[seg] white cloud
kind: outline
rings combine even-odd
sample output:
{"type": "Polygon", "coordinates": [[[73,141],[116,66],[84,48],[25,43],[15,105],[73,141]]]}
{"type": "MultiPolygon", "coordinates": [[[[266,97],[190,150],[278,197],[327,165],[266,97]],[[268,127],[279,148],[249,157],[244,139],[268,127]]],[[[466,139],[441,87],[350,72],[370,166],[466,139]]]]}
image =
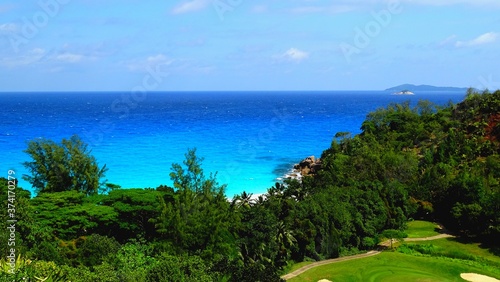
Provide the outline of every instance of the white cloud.
{"type": "Polygon", "coordinates": [[[310,13],[326,13],[335,14],[349,12],[357,9],[358,7],[355,5],[332,5],[330,6],[299,6],[291,9],[290,11],[293,13],[303,14],[310,13]]]}
{"type": "Polygon", "coordinates": [[[325,11],[327,9],[326,7],[316,6],[301,6],[293,8],[291,10],[292,13],[301,13],[299,14],[308,13],[316,13],[325,11]]]}
{"type": "Polygon", "coordinates": [[[172,60],[169,60],[166,56],[162,54],[159,54],[155,56],[150,56],[146,59],[147,63],[152,65],[157,64],[165,64],[170,62],[172,60]]]}
{"type": "Polygon", "coordinates": [[[385,5],[383,6],[394,5],[405,6],[410,5],[433,6],[449,6],[456,5],[471,6],[487,8],[500,8],[500,1],[496,0],[416,0],[400,0],[396,1],[378,0],[337,0],[333,6],[329,1],[309,0],[296,0],[297,4],[294,5],[289,11],[293,13],[305,14],[306,13],[326,13],[335,14],[349,12],[353,11],[370,9],[371,5],[385,5]]]}
{"type": "Polygon", "coordinates": [[[142,72],[146,71],[147,67],[153,67],[161,65],[169,65],[174,61],[163,54],[159,54],[151,56],[150,56],[144,59],[138,59],[127,62],[126,65],[130,71],[138,71],[142,72]]]}
{"type": "MultiPolygon", "coordinates": [[[[415,4],[420,5],[443,6],[460,4],[480,6],[500,7],[500,1],[496,0],[438,0],[440,1],[432,0],[399,0],[398,2],[402,4],[415,4]]],[[[339,0],[335,3],[356,4],[386,4],[389,2],[386,0],[339,0]]],[[[307,0],[303,1],[306,2],[310,2],[307,0]]],[[[396,3],[395,0],[391,2],[396,3]]]]}
{"type": "Polygon", "coordinates": [[[66,53],[58,55],[55,58],[56,60],[67,63],[76,63],[81,61],[84,57],[83,55],[70,53],[66,53]]]}
{"type": "Polygon", "coordinates": [[[455,44],[456,47],[464,47],[481,45],[495,42],[500,34],[493,32],[489,32],[479,36],[476,38],[469,41],[457,41],[455,44]]]}
{"type": "Polygon", "coordinates": [[[399,1],[403,3],[407,2],[411,4],[429,5],[438,6],[452,5],[461,4],[471,5],[478,6],[499,7],[500,7],[500,1],[496,0],[438,0],[440,1],[432,0],[401,0],[399,1]]]}
{"type": "Polygon", "coordinates": [[[18,26],[16,24],[12,23],[3,23],[5,24],[0,24],[0,34],[5,34],[14,33],[18,31],[18,26]]]}
{"type": "Polygon", "coordinates": [[[181,60],[176,60],[176,64],[172,66],[170,66],[170,70],[174,73],[179,74],[185,74],[189,75],[198,74],[208,74],[213,73],[216,69],[216,67],[212,65],[205,65],[199,62],[198,62],[191,60],[187,60],[179,59],[181,60]]]}
{"type": "Polygon", "coordinates": [[[284,58],[292,61],[299,62],[309,57],[309,53],[300,50],[295,48],[291,48],[285,52],[282,56],[284,58]]]}
{"type": "Polygon", "coordinates": [[[38,55],[45,55],[46,53],[46,51],[44,49],[40,48],[35,48],[31,50],[30,49],[29,54],[37,56],[38,55]]]}
{"type": "Polygon", "coordinates": [[[172,13],[175,14],[180,14],[187,13],[200,10],[205,8],[210,4],[210,0],[193,0],[182,3],[174,8],[173,7],[172,13]]]}
{"type": "Polygon", "coordinates": [[[450,36],[444,40],[438,43],[438,46],[441,47],[449,46],[451,44],[455,44],[456,42],[456,40],[455,40],[457,36],[456,35],[452,35],[450,36]]]}
{"type": "Polygon", "coordinates": [[[42,48],[35,48],[30,50],[16,56],[12,57],[7,57],[0,60],[0,65],[12,68],[23,67],[43,64],[46,70],[54,66],[63,66],[66,64],[71,64],[78,63],[84,60],[94,59],[94,57],[87,56],[83,54],[80,54],[72,52],[53,49],[48,51],[42,48]]]}
{"type": "Polygon", "coordinates": [[[27,66],[35,64],[41,62],[47,56],[47,52],[43,49],[39,48],[35,48],[21,55],[13,57],[5,57],[0,60],[0,65],[7,67],[12,68],[27,66]]]}
{"type": "Polygon", "coordinates": [[[251,11],[255,13],[263,13],[268,12],[268,6],[266,5],[257,5],[253,6],[251,11]]]}

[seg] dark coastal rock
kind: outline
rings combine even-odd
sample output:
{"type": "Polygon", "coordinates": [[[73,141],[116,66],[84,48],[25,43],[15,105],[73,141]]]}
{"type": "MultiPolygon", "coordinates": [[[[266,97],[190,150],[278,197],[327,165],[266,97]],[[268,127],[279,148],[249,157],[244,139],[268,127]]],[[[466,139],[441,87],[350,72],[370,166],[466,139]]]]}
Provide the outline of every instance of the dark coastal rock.
{"type": "Polygon", "coordinates": [[[322,159],[316,158],[313,156],[309,156],[293,166],[293,170],[284,176],[284,178],[289,179],[295,179],[301,181],[301,179],[305,176],[311,176],[315,174],[322,169],[322,165],[321,160],[322,159]]]}
{"type": "Polygon", "coordinates": [[[298,163],[298,164],[294,165],[294,171],[298,172],[302,176],[312,175],[316,173],[320,170],[321,170],[322,165],[321,163],[321,159],[317,159],[313,156],[309,156],[298,163]]]}
{"type": "Polygon", "coordinates": [[[321,162],[318,162],[314,163],[311,167],[311,172],[313,173],[317,173],[318,171],[322,169],[322,166],[321,162]]]}

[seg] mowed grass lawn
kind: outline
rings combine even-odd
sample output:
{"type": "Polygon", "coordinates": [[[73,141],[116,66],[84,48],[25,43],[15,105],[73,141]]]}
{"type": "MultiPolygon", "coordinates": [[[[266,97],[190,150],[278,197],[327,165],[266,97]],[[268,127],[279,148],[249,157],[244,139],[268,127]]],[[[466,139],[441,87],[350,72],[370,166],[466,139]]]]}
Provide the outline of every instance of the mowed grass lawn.
{"type": "MultiPolygon", "coordinates": [[[[398,252],[385,252],[372,257],[325,265],[314,268],[288,281],[296,282],[301,281],[317,281],[323,279],[334,281],[368,281],[372,282],[381,281],[403,281],[407,282],[414,281],[423,281],[427,282],[440,281],[465,281],[460,278],[460,274],[470,272],[487,275],[500,279],[500,257],[492,253],[488,248],[482,247],[479,243],[465,242],[458,238],[445,238],[431,241],[407,242],[402,244],[411,245],[431,245],[431,249],[435,251],[434,256],[405,254],[398,252]]],[[[435,236],[439,234],[436,223],[416,220],[408,223],[407,233],[409,238],[419,238],[435,236]]],[[[308,263],[302,263],[294,266],[294,270],[308,263]]]]}
{"type": "Polygon", "coordinates": [[[405,231],[408,235],[408,238],[420,238],[429,237],[441,234],[435,230],[439,226],[435,223],[430,222],[426,221],[416,220],[408,222],[407,226],[407,230],[405,231]]]}
{"type": "Polygon", "coordinates": [[[346,282],[353,281],[367,281],[374,282],[378,281],[391,282],[391,281],[398,282],[403,281],[407,282],[414,281],[438,282],[449,281],[465,281],[460,278],[460,274],[470,272],[482,274],[498,278],[500,278],[500,270],[494,268],[486,269],[469,264],[465,261],[442,258],[415,256],[392,252],[384,252],[380,254],[372,257],[320,266],[312,269],[288,281],[296,282],[301,281],[317,281],[323,279],[346,282]]]}

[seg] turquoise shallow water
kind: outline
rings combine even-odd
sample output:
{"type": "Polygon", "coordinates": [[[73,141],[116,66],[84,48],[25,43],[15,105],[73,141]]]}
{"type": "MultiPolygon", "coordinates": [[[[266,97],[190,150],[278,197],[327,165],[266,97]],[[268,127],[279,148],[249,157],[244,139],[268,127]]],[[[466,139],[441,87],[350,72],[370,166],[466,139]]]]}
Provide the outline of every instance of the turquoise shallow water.
{"type": "MultiPolygon", "coordinates": [[[[197,148],[198,155],[204,158],[204,173],[217,172],[219,182],[227,184],[226,194],[230,197],[244,190],[256,194],[265,192],[299,160],[310,155],[319,156],[330,144],[335,133],[341,131],[359,133],[361,124],[369,112],[393,102],[410,101],[415,104],[421,98],[443,105],[451,101],[460,102],[466,94],[457,92],[435,92],[419,93],[413,96],[397,96],[381,91],[337,91],[333,92],[158,92],[140,96],[125,92],[89,93],[0,93],[1,112],[0,141],[2,152],[0,166],[6,177],[8,169],[14,169],[18,176],[27,173],[21,163],[29,160],[24,151],[27,141],[37,138],[48,138],[57,141],[77,134],[90,145],[93,154],[101,164],[106,164],[109,169],[107,176],[108,182],[118,184],[125,188],[140,187],[156,187],[161,184],[172,185],[169,176],[171,163],[181,163],[188,148],[197,148]]],[[[28,182],[20,181],[20,187],[30,188],[28,182]]]]}

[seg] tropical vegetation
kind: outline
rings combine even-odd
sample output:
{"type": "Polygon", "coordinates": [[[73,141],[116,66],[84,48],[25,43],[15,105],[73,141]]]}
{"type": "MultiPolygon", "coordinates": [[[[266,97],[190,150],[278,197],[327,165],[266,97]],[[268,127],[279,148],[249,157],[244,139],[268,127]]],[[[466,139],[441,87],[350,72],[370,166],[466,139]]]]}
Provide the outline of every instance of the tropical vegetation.
{"type": "MultiPolygon", "coordinates": [[[[182,164],[173,164],[169,175],[174,187],[162,186],[152,189],[124,189],[103,181],[107,167],[99,165],[84,142],[76,136],[58,143],[50,140],[36,140],[29,142],[26,151],[33,161],[24,163],[31,174],[24,177],[36,191],[35,196],[19,187],[16,193],[16,244],[18,253],[15,276],[2,270],[0,277],[20,281],[24,278],[45,281],[280,281],[280,273],[295,262],[328,259],[374,249],[383,237],[401,237],[409,219],[428,219],[440,222],[453,232],[497,248],[500,229],[500,91],[479,93],[470,90],[462,103],[441,107],[428,102],[393,104],[369,114],[362,126],[362,133],[353,137],[349,134],[337,134],[321,157],[321,170],[300,180],[287,180],[269,188],[266,194],[257,197],[245,192],[230,199],[225,193],[225,185],[218,183],[216,174],[205,175],[195,149],[189,149],[182,164]]],[[[9,234],[2,232],[0,238],[1,267],[7,267],[5,259],[9,252],[7,242],[9,234]]],[[[1,197],[7,199],[7,179],[0,179],[1,197]]],[[[1,213],[0,228],[6,230],[7,214],[1,213]]],[[[2,210],[7,210],[7,202],[2,200],[2,210]]]]}

